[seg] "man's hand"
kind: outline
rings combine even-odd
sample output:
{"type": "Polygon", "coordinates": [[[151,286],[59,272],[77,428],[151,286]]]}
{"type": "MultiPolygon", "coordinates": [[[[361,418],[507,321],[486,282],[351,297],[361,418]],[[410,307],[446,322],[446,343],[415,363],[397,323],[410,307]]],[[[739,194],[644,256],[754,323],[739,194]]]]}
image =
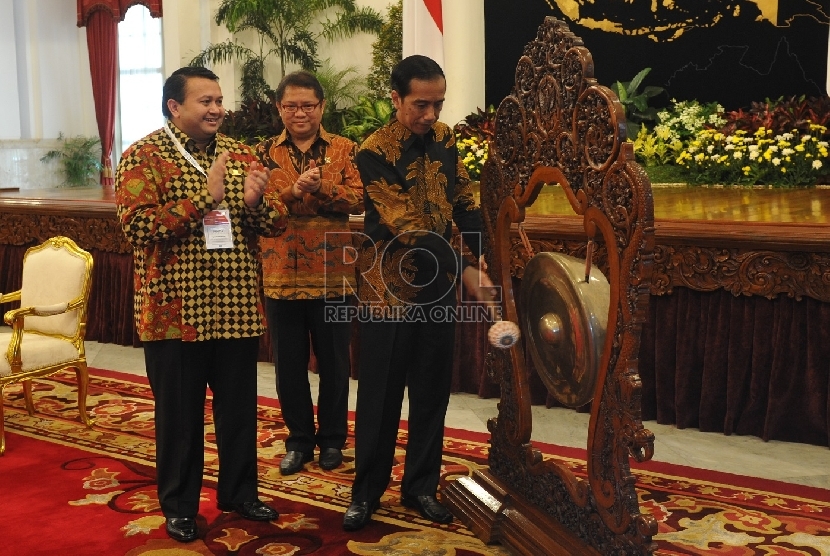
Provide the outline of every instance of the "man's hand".
{"type": "Polygon", "coordinates": [[[264,193],[270,177],[270,171],[257,161],[253,161],[250,165],[243,185],[244,201],[249,208],[253,208],[258,205],[264,193]]]}
{"type": "Polygon", "coordinates": [[[218,203],[224,199],[225,189],[226,165],[230,157],[230,153],[226,151],[219,154],[215,159],[208,172],[207,181],[207,189],[213,199],[218,203]]]}
{"type": "Polygon", "coordinates": [[[294,197],[299,199],[303,197],[304,193],[314,193],[319,190],[322,184],[321,177],[321,169],[316,167],[315,161],[311,160],[309,164],[309,169],[299,176],[299,177],[292,187],[292,193],[294,197]]]}
{"type": "Polygon", "coordinates": [[[474,266],[467,266],[462,273],[462,282],[466,291],[478,300],[489,305],[493,304],[498,291],[488,276],[478,268],[474,266]]]}

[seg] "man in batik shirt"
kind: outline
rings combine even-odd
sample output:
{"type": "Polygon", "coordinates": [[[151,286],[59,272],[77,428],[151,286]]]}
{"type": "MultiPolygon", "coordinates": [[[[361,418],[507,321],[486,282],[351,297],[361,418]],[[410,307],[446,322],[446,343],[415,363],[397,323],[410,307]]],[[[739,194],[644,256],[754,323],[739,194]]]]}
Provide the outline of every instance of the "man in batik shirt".
{"type": "Polygon", "coordinates": [[[277,377],[277,390],[283,418],[290,434],[285,441],[286,453],[279,466],[282,475],[297,473],[313,458],[315,447],[319,447],[319,466],[327,471],[340,466],[347,433],[351,324],[342,309],[354,303],[351,288],[355,281],[355,266],[344,260],[344,248],[352,249],[348,215],[363,211],[363,186],[353,160],[358,146],[349,139],[328,133],[320,126],[325,107],[324,90],[314,75],[303,70],[285,76],[277,88],[275,98],[285,129],[280,135],[260,143],[256,150],[266,167],[272,170],[266,196],[280,199],[290,211],[286,232],[277,239],[261,238],[265,305],[277,377]],[[308,374],[310,343],[318,362],[319,388],[316,428],[313,403],[308,374]]]}
{"type": "Polygon", "coordinates": [[[456,307],[456,283],[460,277],[465,288],[477,299],[490,299],[493,293],[490,280],[449,245],[454,221],[474,255],[480,255],[480,212],[475,203],[467,174],[459,157],[452,128],[438,121],[447,85],[442,71],[434,61],[423,56],[411,56],[401,61],[392,72],[391,81],[395,118],[364,141],[356,158],[365,189],[365,232],[370,239],[362,246],[359,291],[362,325],[355,440],[356,462],[351,504],[344,517],[343,528],[352,532],[367,525],[390,481],[404,390],[408,386],[409,406],[408,439],[401,491],[401,504],[417,509],[425,518],[440,523],[452,522],[452,515],[436,498],[442,455],[444,421],[450,394],[455,325],[449,309],[456,307]]]}
{"type": "Polygon", "coordinates": [[[217,507],[223,511],[235,511],[248,520],[277,520],[278,513],[259,500],[257,492],[256,369],[259,337],[263,332],[259,302],[258,265],[253,248],[259,235],[276,235],[284,229],[287,210],[279,200],[262,198],[269,177],[251,148],[217,132],[225,114],[217,76],[205,68],[185,67],[174,72],[164,83],[162,111],[168,119],[165,126],[131,145],[122,156],[116,175],[117,214],[124,232],[134,251],[135,316],[138,333],[144,346],[146,370],[155,401],[155,423],[158,496],[168,535],[181,542],[195,541],[204,461],[204,407],[207,385],[213,393],[213,416],[220,467],[217,488],[217,507]]]}

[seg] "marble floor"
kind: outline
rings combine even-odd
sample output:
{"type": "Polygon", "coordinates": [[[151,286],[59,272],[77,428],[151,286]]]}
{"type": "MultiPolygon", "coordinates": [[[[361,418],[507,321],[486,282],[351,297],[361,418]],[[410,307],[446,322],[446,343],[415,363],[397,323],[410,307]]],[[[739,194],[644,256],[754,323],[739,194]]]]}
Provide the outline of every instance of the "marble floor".
{"type": "MultiPolygon", "coordinates": [[[[776,441],[765,441],[753,436],[728,436],[718,433],[702,433],[694,429],[681,429],[648,421],[643,424],[656,435],[653,460],[830,489],[830,447],[776,441]]],[[[565,446],[586,447],[588,415],[563,408],[549,408],[533,406],[534,440],[565,446]]],[[[497,399],[481,399],[473,394],[458,393],[451,396],[446,422],[448,427],[486,433],[486,420],[497,415],[497,399]]],[[[144,375],[143,350],[134,348],[87,341],[86,346],[88,364],[93,367],[144,375]]],[[[273,364],[258,363],[258,388],[260,396],[276,398],[275,390],[273,364]]],[[[351,381],[350,396],[350,409],[354,410],[358,381],[351,381]]],[[[309,377],[316,397],[317,375],[310,373],[309,377]]],[[[405,400],[402,415],[404,419],[408,413],[405,400]]]]}

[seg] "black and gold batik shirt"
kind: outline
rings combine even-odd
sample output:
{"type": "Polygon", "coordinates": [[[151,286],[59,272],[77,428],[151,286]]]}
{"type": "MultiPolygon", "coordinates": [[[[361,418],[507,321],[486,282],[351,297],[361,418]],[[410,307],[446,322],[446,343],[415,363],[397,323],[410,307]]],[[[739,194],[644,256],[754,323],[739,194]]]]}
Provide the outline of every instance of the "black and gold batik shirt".
{"type": "Polygon", "coordinates": [[[116,191],[117,213],[124,233],[134,250],[134,283],[136,324],[141,341],[169,339],[196,341],[257,336],[263,334],[256,253],[257,236],[279,234],[285,227],[287,208],[278,198],[262,199],[256,208],[249,208],[243,200],[243,184],[251,162],[258,160],[251,148],[219,133],[204,153],[196,149],[191,139],[169,122],[170,130],[204,170],[208,171],[217,154],[227,151],[231,154],[226,167],[225,196],[221,204],[211,197],[206,187],[207,178],[184,158],[163,128],[134,143],[123,155],[116,172],[116,191]],[[204,216],[220,206],[229,209],[234,247],[222,249],[206,249],[203,221],[204,216]]]}
{"type": "Polygon", "coordinates": [[[468,175],[459,157],[453,130],[439,121],[422,137],[411,133],[404,125],[394,119],[370,136],[362,145],[356,160],[364,186],[365,215],[364,230],[367,236],[360,254],[359,298],[361,303],[383,307],[438,304],[445,305],[455,304],[455,283],[467,263],[450,245],[453,223],[462,231],[464,242],[477,257],[480,253],[481,215],[475,202],[468,175]]]}

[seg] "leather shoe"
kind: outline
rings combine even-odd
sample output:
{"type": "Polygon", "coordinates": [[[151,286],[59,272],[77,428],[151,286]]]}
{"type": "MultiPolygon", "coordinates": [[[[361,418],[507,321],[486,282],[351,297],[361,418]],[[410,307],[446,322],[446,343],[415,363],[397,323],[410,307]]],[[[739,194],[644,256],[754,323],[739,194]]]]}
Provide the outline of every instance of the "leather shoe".
{"type": "Polygon", "coordinates": [[[372,514],[379,508],[379,501],[375,500],[371,502],[352,502],[344,515],[343,528],[346,531],[356,531],[363,528],[370,520],[372,514]]]}
{"type": "Polygon", "coordinates": [[[423,517],[434,522],[444,524],[452,522],[453,518],[452,514],[437,500],[435,496],[424,495],[420,496],[402,496],[401,501],[404,506],[410,508],[417,509],[423,517]]]}
{"type": "Polygon", "coordinates": [[[299,451],[291,450],[286,453],[280,463],[280,473],[283,475],[288,475],[296,473],[302,470],[305,463],[313,460],[313,453],[306,453],[299,451]]]}
{"type": "Polygon", "coordinates": [[[235,511],[243,518],[254,521],[271,521],[279,518],[278,512],[258,499],[240,504],[232,504],[218,503],[217,508],[224,512],[235,511]]]}
{"type": "Polygon", "coordinates": [[[337,468],[342,462],[342,451],[336,448],[324,448],[320,450],[319,465],[323,470],[331,470],[337,468]]]}
{"type": "Polygon", "coordinates": [[[172,518],[168,517],[166,520],[166,531],[169,537],[177,541],[184,543],[194,541],[197,537],[197,527],[195,518],[187,517],[172,518]]]}

